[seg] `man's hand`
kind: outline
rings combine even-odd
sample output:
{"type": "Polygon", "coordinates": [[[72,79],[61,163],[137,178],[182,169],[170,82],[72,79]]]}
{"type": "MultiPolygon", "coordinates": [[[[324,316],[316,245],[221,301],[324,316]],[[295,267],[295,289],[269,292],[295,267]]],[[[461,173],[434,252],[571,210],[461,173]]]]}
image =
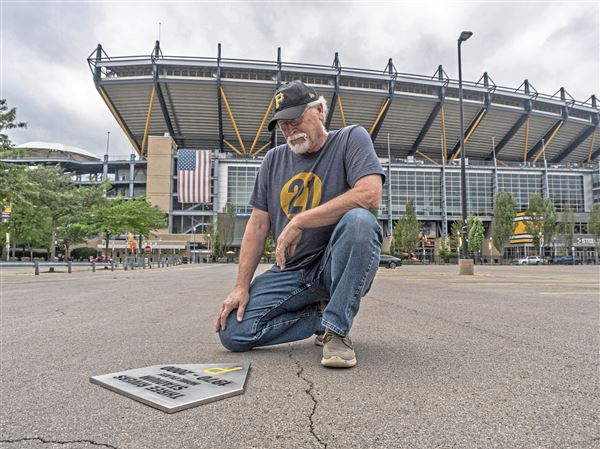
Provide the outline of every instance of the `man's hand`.
{"type": "Polygon", "coordinates": [[[276,257],[276,263],[282,271],[285,267],[286,257],[285,258],[286,248],[290,258],[294,254],[298,243],[302,235],[303,230],[298,226],[297,221],[295,218],[288,223],[279,236],[277,241],[277,245],[275,253],[276,257]]]}
{"type": "Polygon", "coordinates": [[[219,332],[221,330],[225,330],[228,316],[233,310],[237,309],[237,320],[238,322],[242,321],[245,309],[249,299],[249,292],[247,288],[236,287],[222,304],[217,318],[215,322],[215,332],[219,332]]]}

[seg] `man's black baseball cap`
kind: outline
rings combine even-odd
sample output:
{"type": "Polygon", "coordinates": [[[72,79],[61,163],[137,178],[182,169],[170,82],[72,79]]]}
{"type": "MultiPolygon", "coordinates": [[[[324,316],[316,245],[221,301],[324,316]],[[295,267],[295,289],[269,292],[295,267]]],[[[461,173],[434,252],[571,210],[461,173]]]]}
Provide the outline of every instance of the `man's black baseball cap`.
{"type": "Polygon", "coordinates": [[[268,125],[269,131],[272,131],[276,125],[278,120],[292,120],[302,115],[308,103],[316,101],[319,97],[314,88],[307,86],[300,80],[294,80],[283,85],[278,88],[275,94],[275,113],[268,125]]]}

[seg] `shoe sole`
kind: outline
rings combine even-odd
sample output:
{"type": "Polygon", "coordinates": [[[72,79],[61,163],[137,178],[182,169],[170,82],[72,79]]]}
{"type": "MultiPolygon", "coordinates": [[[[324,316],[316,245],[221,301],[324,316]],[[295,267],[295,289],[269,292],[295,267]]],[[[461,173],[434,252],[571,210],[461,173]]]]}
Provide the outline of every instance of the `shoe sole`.
{"type": "Polygon", "coordinates": [[[349,368],[354,367],[357,363],[356,358],[348,360],[342,358],[337,356],[332,356],[328,358],[322,358],[321,363],[324,367],[339,368],[349,368]]]}

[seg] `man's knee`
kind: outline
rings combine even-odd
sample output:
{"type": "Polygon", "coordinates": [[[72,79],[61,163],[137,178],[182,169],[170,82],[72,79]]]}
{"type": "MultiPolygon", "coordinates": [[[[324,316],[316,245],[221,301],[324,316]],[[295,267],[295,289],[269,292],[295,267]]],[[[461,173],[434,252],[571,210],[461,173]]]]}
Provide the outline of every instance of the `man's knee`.
{"type": "MultiPolygon", "coordinates": [[[[219,337],[222,344],[225,348],[233,352],[242,352],[249,351],[253,347],[251,335],[246,335],[243,331],[244,327],[234,319],[232,320],[230,315],[225,330],[221,330],[219,333],[219,337]]],[[[232,311],[232,315],[235,315],[236,311],[232,311]]]]}
{"type": "Polygon", "coordinates": [[[380,228],[376,217],[368,210],[361,208],[354,208],[347,212],[340,221],[344,233],[357,242],[363,239],[370,239],[375,235],[380,234],[380,228]]]}

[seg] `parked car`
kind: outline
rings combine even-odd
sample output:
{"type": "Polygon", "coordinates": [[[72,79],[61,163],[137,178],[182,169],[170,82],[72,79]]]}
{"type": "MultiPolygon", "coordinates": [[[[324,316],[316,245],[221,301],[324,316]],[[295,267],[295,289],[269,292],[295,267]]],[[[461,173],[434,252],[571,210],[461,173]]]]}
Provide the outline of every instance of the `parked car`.
{"type": "Polygon", "coordinates": [[[557,259],[556,259],[555,263],[560,264],[573,265],[580,264],[583,262],[579,259],[575,258],[572,256],[563,256],[557,259]]]}
{"type": "Polygon", "coordinates": [[[114,260],[112,259],[113,258],[100,256],[92,259],[91,258],[91,262],[100,263],[110,263],[114,260]]]}
{"type": "Polygon", "coordinates": [[[402,260],[396,257],[390,255],[386,255],[382,254],[380,257],[379,266],[393,269],[397,267],[402,265],[402,260]]]}
{"type": "Polygon", "coordinates": [[[517,259],[516,264],[519,265],[525,265],[523,264],[532,265],[539,265],[543,263],[542,259],[538,256],[529,256],[519,259],[517,259]]]}

